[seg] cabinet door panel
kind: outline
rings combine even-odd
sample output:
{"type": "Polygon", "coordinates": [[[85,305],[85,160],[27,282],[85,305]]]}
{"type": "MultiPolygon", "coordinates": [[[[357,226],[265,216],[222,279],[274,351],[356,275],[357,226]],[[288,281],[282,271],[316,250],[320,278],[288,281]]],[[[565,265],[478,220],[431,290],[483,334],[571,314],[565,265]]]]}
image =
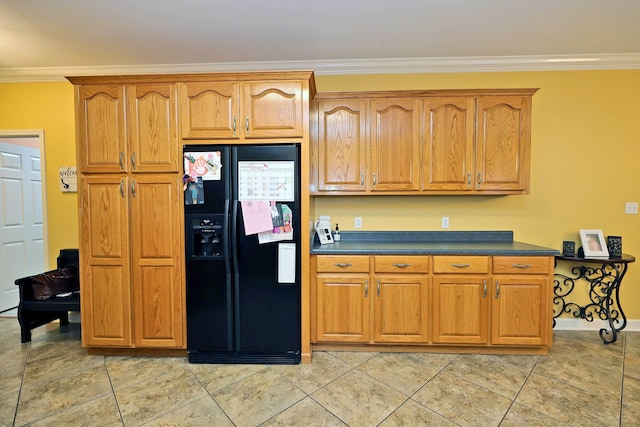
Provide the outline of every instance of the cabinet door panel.
{"type": "Polygon", "coordinates": [[[131,292],[129,270],[129,246],[127,178],[114,176],[94,176],[82,179],[80,187],[81,202],[80,207],[80,267],[81,307],[83,345],[128,347],[132,345],[131,320],[131,292]]]}
{"type": "Polygon", "coordinates": [[[178,85],[179,93],[181,137],[185,139],[234,139],[239,137],[240,122],[239,111],[239,85],[234,83],[187,83],[178,85]]]}
{"type": "Polygon", "coordinates": [[[398,275],[375,276],[376,295],[375,300],[374,323],[374,341],[379,342],[402,342],[427,343],[429,339],[429,311],[428,278],[423,275],[398,275]]]}
{"type": "Polygon", "coordinates": [[[182,309],[184,298],[183,271],[182,198],[180,178],[176,173],[150,176],[139,176],[132,180],[131,226],[132,230],[132,264],[136,347],[167,347],[178,348],[184,346],[183,333],[184,322],[182,309]]]}
{"type": "Polygon", "coordinates": [[[546,345],[548,332],[552,322],[552,314],[549,310],[549,302],[552,297],[548,284],[549,279],[536,277],[516,278],[500,276],[494,277],[492,297],[492,344],[519,345],[546,345]]]}
{"type": "Polygon", "coordinates": [[[466,344],[486,344],[488,340],[488,311],[489,305],[488,300],[489,296],[484,287],[488,286],[486,278],[468,277],[435,277],[433,285],[433,343],[466,344]]]}
{"type": "Polygon", "coordinates": [[[368,281],[368,275],[357,275],[339,276],[319,275],[317,279],[317,342],[369,342],[370,338],[370,310],[369,297],[371,293],[368,281]]]}
{"type": "Polygon", "coordinates": [[[131,334],[131,302],[128,272],[120,265],[101,265],[95,263],[85,268],[86,272],[82,272],[81,289],[82,309],[81,313],[83,345],[100,346],[128,347],[132,345],[131,334]]]}
{"type": "Polygon", "coordinates": [[[486,96],[478,98],[478,142],[476,160],[477,177],[476,188],[482,190],[528,190],[530,147],[530,97],[508,96],[486,96]]]}
{"type": "Polygon", "coordinates": [[[243,84],[243,127],[246,138],[302,137],[304,132],[303,117],[302,82],[253,82],[243,84]]]}
{"type": "Polygon", "coordinates": [[[326,191],[361,191],[365,189],[366,171],[366,152],[367,140],[366,113],[367,101],[345,100],[343,101],[320,101],[318,105],[319,123],[318,166],[319,180],[318,189],[326,191]]]}
{"type": "Polygon", "coordinates": [[[425,142],[423,148],[422,179],[423,183],[421,188],[429,190],[472,190],[475,178],[473,173],[474,129],[474,99],[470,97],[452,97],[448,98],[425,98],[425,142]]]}
{"type": "Polygon", "coordinates": [[[373,191],[419,190],[420,140],[420,101],[409,99],[397,99],[395,100],[377,100],[371,101],[371,120],[372,124],[371,143],[371,178],[373,191]]]}
{"type": "Polygon", "coordinates": [[[77,109],[78,119],[77,124],[78,146],[80,168],[83,173],[119,173],[127,170],[126,153],[124,89],[121,85],[87,85],[78,87],[77,100],[77,109]]]}
{"type": "Polygon", "coordinates": [[[131,164],[131,171],[136,172],[178,172],[178,147],[176,123],[176,105],[175,84],[141,84],[127,88],[128,124],[131,146],[128,160],[131,164]]]}

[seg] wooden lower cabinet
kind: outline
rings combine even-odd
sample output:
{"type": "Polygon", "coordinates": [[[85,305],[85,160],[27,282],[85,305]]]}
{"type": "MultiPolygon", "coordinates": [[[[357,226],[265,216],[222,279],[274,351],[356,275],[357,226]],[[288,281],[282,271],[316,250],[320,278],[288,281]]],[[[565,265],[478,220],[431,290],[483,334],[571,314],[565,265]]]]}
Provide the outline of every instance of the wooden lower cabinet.
{"type": "Polygon", "coordinates": [[[81,209],[81,310],[83,342],[84,346],[113,347],[184,348],[184,322],[182,218],[180,211],[181,195],[181,177],[177,174],[155,174],[153,175],[87,176],[80,179],[81,209]]]}
{"type": "Polygon", "coordinates": [[[487,292],[487,278],[459,275],[463,277],[450,276],[433,278],[433,342],[439,344],[486,344],[488,340],[489,304],[487,292]]]}
{"type": "Polygon", "coordinates": [[[548,314],[550,297],[548,279],[543,277],[525,277],[493,276],[492,308],[491,343],[502,345],[546,345],[548,332],[551,327],[551,320],[548,314]]]}
{"type": "Polygon", "coordinates": [[[424,275],[410,275],[396,274],[392,275],[375,276],[374,319],[374,341],[389,343],[427,343],[429,339],[429,298],[428,277],[424,275]]]}
{"type": "Polygon", "coordinates": [[[553,257],[467,256],[352,256],[337,255],[333,256],[315,256],[317,274],[315,282],[315,319],[316,343],[407,344],[434,346],[465,346],[493,348],[536,348],[540,351],[551,344],[553,257]]]}
{"type": "Polygon", "coordinates": [[[351,274],[342,276],[332,275],[319,275],[317,279],[317,341],[366,343],[370,341],[370,329],[369,320],[370,316],[369,297],[369,274],[351,274]]]}
{"type": "Polygon", "coordinates": [[[131,227],[132,272],[133,280],[134,346],[139,347],[170,348],[182,348],[185,343],[183,335],[185,314],[183,308],[185,304],[184,287],[184,252],[183,245],[184,235],[182,223],[183,214],[181,210],[182,196],[181,177],[176,174],[141,175],[132,179],[131,227]]]}
{"type": "Polygon", "coordinates": [[[554,257],[525,257],[497,256],[493,258],[492,295],[492,308],[491,343],[498,345],[518,345],[541,346],[550,345],[552,338],[552,310],[554,257]]]}
{"type": "Polygon", "coordinates": [[[426,266],[428,257],[389,257],[378,256],[374,257],[374,271],[381,271],[387,274],[370,274],[370,257],[323,256],[317,258],[317,269],[319,273],[316,279],[316,326],[318,342],[389,343],[427,343],[429,338],[429,299],[428,276],[424,274],[392,273],[396,271],[421,272],[426,266]],[[345,273],[337,276],[334,271],[342,271],[345,273]],[[422,262],[410,262],[420,258],[422,262]],[[403,266],[395,268],[393,264],[403,266]]]}

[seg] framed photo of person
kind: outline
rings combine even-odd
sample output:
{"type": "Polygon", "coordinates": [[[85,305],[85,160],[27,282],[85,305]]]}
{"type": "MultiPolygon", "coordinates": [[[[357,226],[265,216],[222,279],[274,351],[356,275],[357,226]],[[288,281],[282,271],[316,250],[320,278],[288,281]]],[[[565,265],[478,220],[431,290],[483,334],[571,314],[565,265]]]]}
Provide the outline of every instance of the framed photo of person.
{"type": "Polygon", "coordinates": [[[609,258],[609,255],[605,238],[604,238],[602,230],[596,229],[580,229],[579,232],[584,253],[585,258],[609,258]]]}

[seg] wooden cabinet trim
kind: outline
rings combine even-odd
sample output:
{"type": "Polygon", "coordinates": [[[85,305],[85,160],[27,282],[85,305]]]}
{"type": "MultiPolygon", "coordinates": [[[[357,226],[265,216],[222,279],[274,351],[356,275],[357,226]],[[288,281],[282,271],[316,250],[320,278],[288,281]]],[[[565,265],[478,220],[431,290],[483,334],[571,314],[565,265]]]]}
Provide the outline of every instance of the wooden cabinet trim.
{"type": "Polygon", "coordinates": [[[433,97],[479,96],[488,96],[492,95],[499,96],[507,95],[526,96],[533,96],[540,88],[527,88],[505,89],[496,88],[498,89],[444,89],[422,90],[377,91],[359,91],[353,92],[349,91],[341,92],[318,92],[315,96],[315,100],[336,99],[361,99],[384,98],[397,98],[406,97],[410,98],[433,97]]]}
{"type": "Polygon", "coordinates": [[[313,71],[302,70],[297,71],[257,72],[237,72],[178,74],[156,74],[126,75],[98,76],[69,76],[65,78],[75,85],[98,84],[125,84],[148,83],[168,83],[191,82],[235,82],[254,81],[258,80],[269,81],[304,80],[311,80],[310,89],[310,98],[313,98],[316,92],[315,87],[313,71]]]}

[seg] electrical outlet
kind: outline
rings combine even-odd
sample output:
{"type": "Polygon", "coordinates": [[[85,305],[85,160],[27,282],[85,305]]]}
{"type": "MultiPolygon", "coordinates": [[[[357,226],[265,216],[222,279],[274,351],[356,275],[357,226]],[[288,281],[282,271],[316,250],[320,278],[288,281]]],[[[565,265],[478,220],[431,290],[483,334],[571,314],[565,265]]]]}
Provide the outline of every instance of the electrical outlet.
{"type": "Polygon", "coordinates": [[[443,216],[441,222],[442,229],[443,228],[449,228],[449,217],[443,216]]]}
{"type": "Polygon", "coordinates": [[[355,228],[362,228],[362,218],[360,217],[355,217],[355,228]]]}
{"type": "Polygon", "coordinates": [[[638,202],[626,202],[625,213],[628,214],[638,214],[638,202]]]}

